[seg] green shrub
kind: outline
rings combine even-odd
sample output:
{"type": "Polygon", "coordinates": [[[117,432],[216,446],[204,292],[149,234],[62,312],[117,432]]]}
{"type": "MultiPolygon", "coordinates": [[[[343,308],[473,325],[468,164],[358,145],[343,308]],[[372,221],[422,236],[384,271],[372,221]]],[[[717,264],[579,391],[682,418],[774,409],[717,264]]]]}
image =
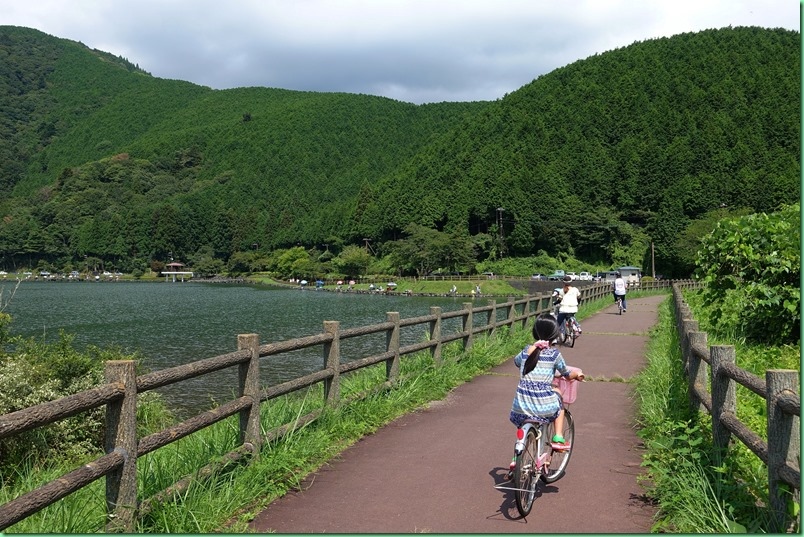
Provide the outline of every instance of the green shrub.
{"type": "MultiPolygon", "coordinates": [[[[103,368],[106,360],[137,359],[116,349],[102,349],[91,346],[81,353],[73,347],[73,336],[60,331],[59,341],[48,344],[33,338],[15,340],[16,348],[14,352],[0,355],[0,416],[90,389],[103,383],[103,368]]],[[[43,461],[56,458],[68,461],[82,460],[88,454],[102,452],[104,447],[104,409],[102,407],[0,440],[0,482],[9,479],[9,471],[19,464],[37,465],[43,461]]],[[[138,397],[138,414],[151,432],[165,427],[172,417],[157,393],[149,392],[138,397]]],[[[0,337],[5,329],[4,324],[10,323],[11,317],[0,313],[0,337]]]]}
{"type": "Polygon", "coordinates": [[[707,284],[703,293],[704,305],[713,306],[709,310],[710,320],[713,325],[726,324],[751,341],[793,343],[800,339],[800,280],[801,274],[800,233],[801,221],[799,204],[782,207],[780,211],[771,214],[759,213],[720,222],[712,233],[704,238],[698,256],[696,274],[707,284]]]}

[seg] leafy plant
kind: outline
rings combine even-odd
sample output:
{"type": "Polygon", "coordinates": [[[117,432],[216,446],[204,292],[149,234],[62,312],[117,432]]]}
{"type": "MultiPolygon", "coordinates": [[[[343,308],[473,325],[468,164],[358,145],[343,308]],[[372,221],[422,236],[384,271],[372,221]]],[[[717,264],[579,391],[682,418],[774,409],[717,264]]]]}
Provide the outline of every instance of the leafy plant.
{"type": "MultiPolygon", "coordinates": [[[[103,363],[110,360],[138,359],[117,349],[102,349],[91,346],[81,353],[73,347],[73,336],[60,331],[58,342],[47,343],[34,339],[14,338],[15,350],[0,355],[0,416],[95,387],[103,383],[103,363]]],[[[18,464],[41,465],[56,453],[65,460],[80,460],[93,453],[103,452],[104,413],[102,409],[94,409],[40,428],[0,440],[0,481],[4,481],[16,475],[10,471],[18,464]]],[[[173,419],[158,394],[150,391],[139,397],[138,414],[144,433],[149,427],[162,428],[173,419]]],[[[0,313],[0,324],[11,319],[7,314],[0,313]]]]}
{"type": "Polygon", "coordinates": [[[759,213],[720,222],[712,233],[704,239],[697,261],[697,275],[707,284],[703,293],[704,306],[716,306],[709,309],[710,321],[715,325],[721,322],[734,323],[736,329],[750,339],[767,342],[793,342],[798,340],[801,320],[800,303],[800,280],[801,274],[800,235],[801,221],[799,204],[786,206],[772,214],[759,213]]]}

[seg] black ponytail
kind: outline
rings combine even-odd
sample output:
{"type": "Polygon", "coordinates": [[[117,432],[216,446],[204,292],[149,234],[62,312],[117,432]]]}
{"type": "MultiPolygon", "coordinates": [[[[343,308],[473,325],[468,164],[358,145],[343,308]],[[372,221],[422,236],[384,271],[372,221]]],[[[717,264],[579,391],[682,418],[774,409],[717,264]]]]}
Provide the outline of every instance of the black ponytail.
{"type": "Polygon", "coordinates": [[[526,375],[534,369],[539,359],[539,356],[542,350],[540,347],[536,347],[529,355],[525,363],[522,375],[526,375]]]}

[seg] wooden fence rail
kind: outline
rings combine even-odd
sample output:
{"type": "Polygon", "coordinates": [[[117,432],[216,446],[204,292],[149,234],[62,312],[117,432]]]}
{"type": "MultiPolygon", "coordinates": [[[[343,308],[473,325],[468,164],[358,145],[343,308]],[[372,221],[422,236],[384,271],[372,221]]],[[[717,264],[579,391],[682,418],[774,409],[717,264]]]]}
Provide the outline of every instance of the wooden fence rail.
{"type": "MultiPolygon", "coordinates": [[[[340,377],[346,373],[381,363],[386,365],[385,382],[374,390],[390,388],[399,380],[400,357],[429,349],[433,362],[440,365],[443,345],[460,340],[465,351],[471,348],[476,334],[492,335],[500,327],[525,328],[532,317],[551,310],[550,294],[539,294],[498,304],[492,299],[483,306],[474,307],[472,302],[462,303],[462,309],[443,313],[440,307],[431,307],[428,315],[404,319],[394,312],[387,313],[386,322],[341,330],[338,321],[325,321],[323,333],[260,345],[258,334],[238,334],[238,351],[142,375],[135,376],[133,361],[110,361],[105,364],[105,384],[73,395],[0,416],[0,440],[96,408],[106,406],[105,455],[61,477],[0,506],[0,530],[7,528],[100,478],[106,477],[107,532],[133,531],[136,516],[148,511],[154,502],[186,489],[190,478],[185,478],[151,498],[137,500],[136,459],[234,415],[239,415],[238,448],[222,457],[226,463],[248,456],[258,456],[262,445],[312,421],[321,413],[319,409],[264,434],[259,430],[260,403],[321,383],[323,387],[325,407],[341,404],[340,377]],[[137,394],[230,368],[238,368],[238,397],[168,428],[138,439],[136,435],[137,394]],[[323,357],[323,367],[317,371],[270,387],[260,387],[260,359],[320,346],[323,357]],[[342,341],[374,334],[386,334],[386,350],[378,354],[344,360],[340,347],[342,341]],[[425,324],[429,330],[426,341],[402,346],[400,342],[401,329],[425,324]],[[460,319],[460,330],[444,334],[444,320],[460,319]]],[[[610,296],[610,284],[601,282],[582,287],[584,301],[592,301],[610,296]]],[[[641,286],[642,290],[670,288],[673,281],[657,281],[641,286]]],[[[210,473],[215,464],[199,470],[198,475],[210,473]]]]}
{"type": "Polygon", "coordinates": [[[800,526],[800,514],[789,514],[787,503],[793,501],[800,505],[800,399],[799,370],[767,370],[764,379],[737,367],[734,346],[707,346],[707,333],[698,331],[698,325],[683,297],[680,285],[673,285],[673,294],[677,329],[680,338],[691,403],[696,409],[708,412],[712,419],[712,430],[716,457],[721,457],[726,451],[732,436],[738,439],[768,467],[769,508],[774,526],[772,530],[778,532],[800,526]],[[737,418],[736,384],[741,385],[765,399],[767,411],[767,441],[750,429],[737,418]]]}

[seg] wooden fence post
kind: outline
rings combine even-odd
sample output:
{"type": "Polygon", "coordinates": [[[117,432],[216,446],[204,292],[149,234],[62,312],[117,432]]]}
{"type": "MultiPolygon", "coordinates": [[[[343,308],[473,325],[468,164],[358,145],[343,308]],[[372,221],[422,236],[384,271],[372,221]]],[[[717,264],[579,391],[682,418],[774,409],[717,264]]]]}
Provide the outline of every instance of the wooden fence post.
{"type": "Polygon", "coordinates": [[[238,370],[239,382],[239,395],[251,398],[251,405],[239,413],[239,444],[249,443],[253,446],[252,455],[258,458],[261,447],[260,402],[259,338],[258,334],[238,334],[237,339],[238,350],[249,350],[251,354],[249,361],[239,364],[238,370]]]}
{"type": "Polygon", "coordinates": [[[800,502],[800,490],[794,491],[780,480],[779,468],[789,462],[793,467],[800,467],[800,418],[786,413],[776,405],[776,398],[785,391],[797,397],[799,393],[799,371],[767,370],[766,375],[767,398],[768,470],[769,500],[774,527],[770,531],[784,532],[790,520],[787,510],[787,503],[793,501],[800,502]]]}
{"type": "MultiPolygon", "coordinates": [[[[688,379],[691,395],[693,392],[693,388],[697,386],[705,391],[709,384],[707,370],[707,364],[694,352],[694,348],[702,346],[705,350],[707,346],[707,333],[697,331],[697,322],[693,321],[686,321],[685,326],[694,324],[694,329],[687,332],[687,342],[689,356],[688,367],[688,379]]],[[[696,396],[696,400],[693,403],[693,407],[700,411],[706,409],[700,398],[696,396]]]]}
{"type": "Polygon", "coordinates": [[[487,325],[491,325],[487,333],[487,337],[490,337],[494,335],[496,331],[497,314],[496,305],[496,300],[492,299],[488,300],[488,302],[491,308],[488,313],[487,321],[487,325]]]}
{"type": "Polygon", "coordinates": [[[523,331],[527,327],[527,323],[529,318],[530,306],[530,294],[526,298],[523,308],[523,312],[522,327],[523,331]]]}
{"type": "Polygon", "coordinates": [[[393,328],[387,332],[386,341],[386,345],[387,351],[391,351],[395,354],[392,359],[386,362],[386,376],[388,381],[395,383],[399,376],[400,348],[400,314],[397,312],[387,312],[387,321],[394,324],[393,328]]]}
{"type": "Polygon", "coordinates": [[[473,342],[473,305],[471,302],[463,303],[463,308],[466,313],[462,317],[463,322],[462,331],[467,332],[467,334],[463,339],[463,348],[465,352],[471,349],[473,342]]]}
{"type": "Polygon", "coordinates": [[[106,408],[105,424],[106,428],[105,439],[105,453],[120,451],[124,457],[124,464],[107,475],[106,479],[107,533],[132,533],[134,529],[135,514],[137,506],[137,478],[136,471],[137,449],[137,434],[136,421],[137,399],[135,364],[134,360],[117,360],[105,362],[104,377],[106,383],[119,383],[123,385],[124,393],[122,399],[109,403],[106,408]]]}
{"type": "Polygon", "coordinates": [[[550,295],[545,295],[540,302],[540,307],[538,313],[550,312],[552,308],[552,303],[551,305],[552,300],[550,295]]]}
{"type": "Polygon", "coordinates": [[[339,321],[324,321],[324,332],[333,336],[332,341],[324,344],[323,348],[324,358],[324,367],[333,371],[332,378],[324,380],[324,404],[328,406],[335,406],[339,403],[340,395],[340,377],[339,373],[340,359],[339,321]]]}
{"type": "Polygon", "coordinates": [[[514,320],[516,316],[515,297],[509,297],[508,308],[508,316],[507,323],[509,327],[509,330],[513,331],[514,325],[514,320]]]}
{"type": "Polygon", "coordinates": [[[435,364],[439,366],[442,362],[441,351],[442,351],[441,332],[441,317],[442,307],[432,306],[429,313],[437,318],[430,322],[430,341],[436,341],[435,345],[431,347],[431,355],[435,364]]]}
{"type": "Polygon", "coordinates": [[[712,371],[711,383],[712,405],[712,423],[713,445],[718,464],[727,452],[731,436],[730,431],[721,423],[721,416],[725,414],[736,415],[736,381],[724,374],[720,373],[721,368],[727,364],[735,364],[736,358],[735,348],[731,346],[713,346],[709,348],[712,371]]]}
{"type": "MultiPolygon", "coordinates": [[[[689,338],[690,331],[698,331],[698,323],[692,318],[688,312],[682,312],[682,316],[679,327],[680,341],[682,348],[684,371],[687,376],[688,384],[692,386],[692,380],[690,376],[691,361],[695,359],[692,355],[689,338]]],[[[693,403],[695,407],[699,409],[699,406],[693,403]]],[[[690,396],[695,395],[691,393],[690,396]]]]}

